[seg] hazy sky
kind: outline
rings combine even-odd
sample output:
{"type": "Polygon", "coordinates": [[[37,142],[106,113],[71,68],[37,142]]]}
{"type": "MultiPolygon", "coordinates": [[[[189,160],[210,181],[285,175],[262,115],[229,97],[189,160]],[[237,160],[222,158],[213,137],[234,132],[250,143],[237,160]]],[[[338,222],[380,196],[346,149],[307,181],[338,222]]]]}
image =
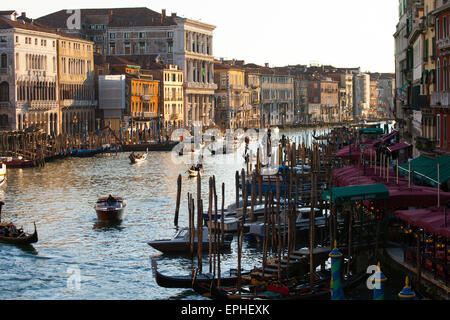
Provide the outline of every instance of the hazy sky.
{"type": "Polygon", "coordinates": [[[180,16],[205,22],[217,26],[214,35],[214,57],[230,59],[235,58],[258,64],[270,63],[270,66],[281,66],[289,64],[311,64],[309,63],[331,64],[337,67],[361,67],[362,71],[383,72],[394,72],[394,41],[393,36],[398,19],[398,0],[342,0],[229,0],[225,1],[203,0],[159,0],[155,1],[129,0],[82,0],[72,1],[50,0],[21,0],[17,3],[1,1],[0,10],[14,9],[19,13],[26,12],[28,17],[35,18],[63,9],[86,8],[146,7],[159,12],[165,8],[169,16],[174,11],[180,16]]]}

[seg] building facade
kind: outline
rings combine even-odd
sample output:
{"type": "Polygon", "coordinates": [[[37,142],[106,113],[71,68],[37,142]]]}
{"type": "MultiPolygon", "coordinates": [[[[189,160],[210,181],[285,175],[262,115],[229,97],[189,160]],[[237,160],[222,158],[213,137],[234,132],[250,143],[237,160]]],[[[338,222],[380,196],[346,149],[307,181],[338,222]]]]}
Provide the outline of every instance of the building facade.
{"type": "Polygon", "coordinates": [[[57,47],[58,35],[49,29],[15,19],[16,15],[12,14],[8,17],[0,16],[0,128],[18,130],[30,127],[37,127],[49,134],[59,134],[59,120],[60,122],[58,96],[57,47]]]}
{"type": "Polygon", "coordinates": [[[59,132],[66,134],[80,133],[86,131],[94,131],[98,123],[95,117],[95,111],[97,104],[95,97],[94,70],[93,43],[79,38],[60,35],[57,42],[58,50],[58,76],[59,104],[60,110],[59,115],[61,120],[60,125],[59,132]]]}

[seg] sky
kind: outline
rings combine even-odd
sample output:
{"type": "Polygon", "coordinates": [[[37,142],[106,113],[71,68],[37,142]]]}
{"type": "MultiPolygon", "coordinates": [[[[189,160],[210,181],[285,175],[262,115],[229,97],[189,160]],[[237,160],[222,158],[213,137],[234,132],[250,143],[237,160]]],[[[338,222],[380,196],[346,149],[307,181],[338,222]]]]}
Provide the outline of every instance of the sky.
{"type": "Polygon", "coordinates": [[[394,40],[393,36],[398,19],[398,0],[346,0],[342,1],[332,0],[228,0],[224,1],[206,0],[127,0],[82,0],[72,1],[50,0],[20,0],[17,4],[1,1],[0,10],[16,10],[19,14],[25,11],[28,17],[35,18],[63,9],[96,8],[144,7],[160,12],[164,8],[169,16],[174,11],[179,16],[204,22],[216,26],[214,33],[214,57],[219,58],[245,60],[246,63],[255,63],[261,65],[268,62],[271,67],[300,64],[307,65],[314,63],[330,65],[337,67],[361,67],[361,71],[380,72],[394,72],[394,40]]]}

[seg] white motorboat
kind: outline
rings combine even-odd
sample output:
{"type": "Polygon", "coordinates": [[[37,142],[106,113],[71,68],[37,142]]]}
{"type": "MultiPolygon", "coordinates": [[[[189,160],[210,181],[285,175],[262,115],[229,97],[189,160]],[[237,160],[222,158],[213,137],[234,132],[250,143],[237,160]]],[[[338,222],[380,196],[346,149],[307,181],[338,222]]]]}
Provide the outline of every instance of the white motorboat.
{"type": "MultiPolygon", "coordinates": [[[[159,240],[153,241],[148,242],[148,245],[161,252],[166,253],[189,253],[190,249],[190,233],[188,228],[184,228],[179,230],[172,239],[159,240]]],[[[209,250],[209,231],[207,227],[203,227],[202,242],[202,250],[209,250]]],[[[224,242],[220,249],[229,249],[232,241],[232,237],[227,237],[224,242]]],[[[198,244],[197,233],[195,230],[194,241],[194,252],[196,252],[198,244]]]]}
{"type": "Polygon", "coordinates": [[[129,157],[132,164],[142,163],[143,162],[147,160],[148,154],[148,150],[146,153],[140,154],[131,153],[129,157]]]}

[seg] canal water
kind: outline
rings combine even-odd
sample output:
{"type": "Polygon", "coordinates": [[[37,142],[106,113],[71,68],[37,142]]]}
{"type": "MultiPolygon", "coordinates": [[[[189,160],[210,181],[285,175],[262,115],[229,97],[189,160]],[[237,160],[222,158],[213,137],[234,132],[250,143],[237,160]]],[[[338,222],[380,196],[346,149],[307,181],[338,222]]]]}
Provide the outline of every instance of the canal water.
{"type": "MultiPolygon", "coordinates": [[[[187,193],[196,194],[196,179],[188,179],[187,164],[174,162],[170,153],[151,153],[147,161],[137,165],[130,165],[127,153],[83,159],[70,158],[46,164],[43,168],[8,170],[7,181],[0,189],[0,197],[5,203],[2,214],[2,220],[10,221],[32,233],[35,221],[39,234],[39,242],[28,248],[0,244],[0,299],[142,299],[149,300],[172,299],[202,299],[191,290],[159,288],[152,274],[151,259],[155,259],[161,272],[170,275],[189,274],[197,265],[196,259],[192,260],[187,256],[165,256],[146,244],[151,240],[171,238],[175,234],[174,217],[178,174],[183,174],[183,184],[179,223],[180,227],[188,225],[187,193]],[[123,197],[127,203],[125,220],[120,226],[110,227],[99,225],[94,208],[97,198],[111,194],[123,197]]],[[[220,208],[221,202],[221,184],[225,183],[225,205],[233,203],[235,198],[234,173],[244,166],[243,149],[234,154],[205,157],[202,189],[205,211],[207,207],[208,178],[215,174],[220,208]]],[[[261,247],[244,242],[242,262],[245,269],[261,265],[261,247]]],[[[223,273],[237,266],[237,242],[235,237],[230,252],[221,255],[223,273]]],[[[299,142],[312,143],[312,131],[299,129],[281,132],[299,142]]],[[[372,292],[362,290],[357,298],[370,299],[372,292]]],[[[203,269],[208,272],[208,260],[205,256],[203,269]]],[[[319,135],[330,129],[317,129],[315,133],[319,135]]]]}

